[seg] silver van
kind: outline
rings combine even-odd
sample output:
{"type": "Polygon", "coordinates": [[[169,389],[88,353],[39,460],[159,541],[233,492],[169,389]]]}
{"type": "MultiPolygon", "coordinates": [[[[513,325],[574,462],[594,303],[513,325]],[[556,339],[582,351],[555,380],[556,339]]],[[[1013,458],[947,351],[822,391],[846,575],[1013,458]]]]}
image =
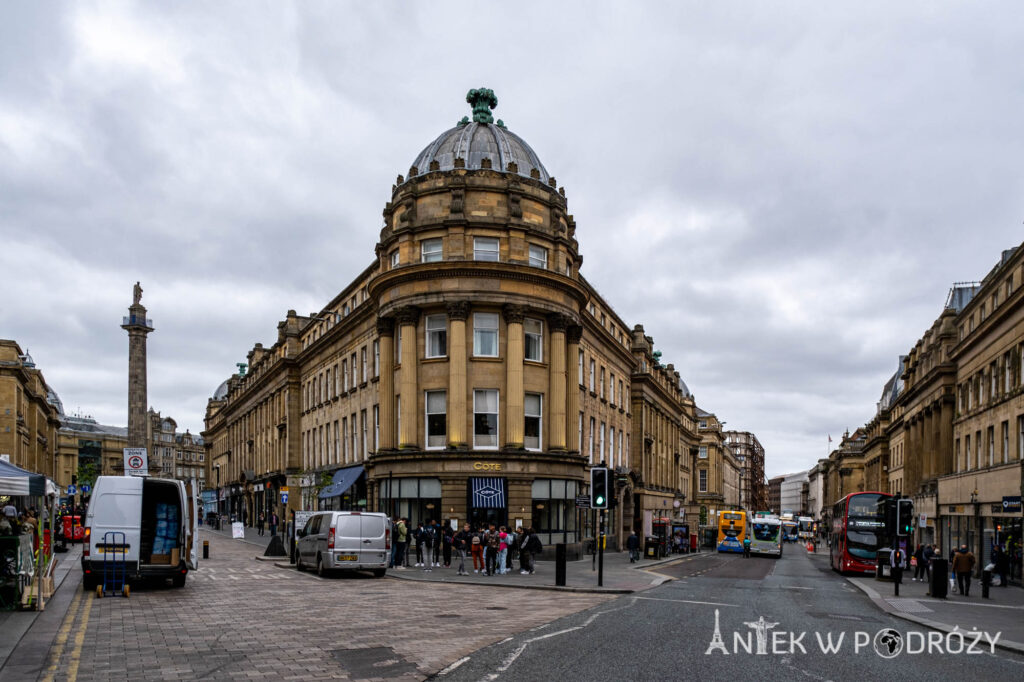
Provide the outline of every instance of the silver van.
{"type": "Polygon", "coordinates": [[[304,527],[298,531],[296,568],[301,571],[314,566],[319,576],[339,570],[371,570],[376,578],[385,575],[391,552],[392,530],[391,523],[386,514],[376,512],[330,511],[316,513],[308,519],[304,527]]]}

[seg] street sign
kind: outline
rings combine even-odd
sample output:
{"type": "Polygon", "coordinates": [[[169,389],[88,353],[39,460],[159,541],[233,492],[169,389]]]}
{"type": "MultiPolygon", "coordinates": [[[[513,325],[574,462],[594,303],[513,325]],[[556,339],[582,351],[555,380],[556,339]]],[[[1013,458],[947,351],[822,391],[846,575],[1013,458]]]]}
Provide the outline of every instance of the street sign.
{"type": "Polygon", "coordinates": [[[92,491],[91,490],[91,486],[87,484],[83,484],[80,489],[83,494],[87,494],[92,491]]]}
{"type": "Polygon", "coordinates": [[[590,499],[589,495],[582,495],[576,497],[576,508],[586,509],[590,508],[590,499]]]}
{"type": "Polygon", "coordinates": [[[1002,499],[1003,512],[1020,513],[1022,509],[1022,500],[1021,496],[1004,496],[1002,499]]]}
{"type": "Polygon", "coordinates": [[[148,458],[146,448],[124,448],[124,468],[125,476],[148,476],[148,458]]]}
{"type": "Polygon", "coordinates": [[[281,495],[281,503],[285,505],[288,501],[289,497],[289,493],[282,490],[281,495]]]}
{"type": "Polygon", "coordinates": [[[70,495],[74,495],[78,492],[75,485],[69,485],[67,490],[67,494],[70,495]]]}

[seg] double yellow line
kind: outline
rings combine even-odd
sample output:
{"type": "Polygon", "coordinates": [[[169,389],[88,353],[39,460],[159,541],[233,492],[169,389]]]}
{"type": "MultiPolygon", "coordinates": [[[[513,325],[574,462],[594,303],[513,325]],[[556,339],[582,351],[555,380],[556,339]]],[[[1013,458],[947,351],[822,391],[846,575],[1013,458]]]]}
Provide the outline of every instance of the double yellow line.
{"type": "Polygon", "coordinates": [[[81,654],[95,593],[79,590],[74,598],[55,639],[48,666],[44,674],[40,679],[43,682],[52,682],[58,670],[73,627],[78,621],[78,627],[74,635],[69,663],[66,670],[67,680],[71,682],[77,681],[77,676],[81,654]]]}

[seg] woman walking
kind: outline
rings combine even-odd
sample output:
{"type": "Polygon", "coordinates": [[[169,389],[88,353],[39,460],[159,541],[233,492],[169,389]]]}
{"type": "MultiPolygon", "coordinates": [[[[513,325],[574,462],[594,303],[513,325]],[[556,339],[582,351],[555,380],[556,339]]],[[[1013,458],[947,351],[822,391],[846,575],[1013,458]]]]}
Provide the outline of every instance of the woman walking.
{"type": "Polygon", "coordinates": [[[510,538],[506,530],[505,526],[501,526],[498,535],[497,571],[501,575],[505,575],[507,572],[506,562],[510,538]]]}
{"type": "Polygon", "coordinates": [[[484,547],[482,538],[483,532],[482,528],[479,532],[471,534],[470,543],[470,548],[474,569],[474,573],[478,573],[486,568],[483,555],[484,547]]]}

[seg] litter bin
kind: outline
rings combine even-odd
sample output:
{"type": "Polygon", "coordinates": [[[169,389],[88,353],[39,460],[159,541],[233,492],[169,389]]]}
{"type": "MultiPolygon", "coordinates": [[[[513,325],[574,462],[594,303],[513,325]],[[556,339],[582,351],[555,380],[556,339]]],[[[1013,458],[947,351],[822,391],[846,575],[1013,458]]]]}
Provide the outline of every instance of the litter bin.
{"type": "Polygon", "coordinates": [[[946,598],[949,589],[948,560],[936,557],[931,561],[931,572],[930,595],[936,598],[946,598]]]}
{"type": "Polygon", "coordinates": [[[661,544],[658,538],[653,536],[647,536],[645,539],[645,557],[649,559],[656,559],[661,557],[661,544]]]}
{"type": "Polygon", "coordinates": [[[989,592],[992,582],[992,570],[982,570],[981,578],[982,594],[982,598],[989,599],[989,592]]]}

